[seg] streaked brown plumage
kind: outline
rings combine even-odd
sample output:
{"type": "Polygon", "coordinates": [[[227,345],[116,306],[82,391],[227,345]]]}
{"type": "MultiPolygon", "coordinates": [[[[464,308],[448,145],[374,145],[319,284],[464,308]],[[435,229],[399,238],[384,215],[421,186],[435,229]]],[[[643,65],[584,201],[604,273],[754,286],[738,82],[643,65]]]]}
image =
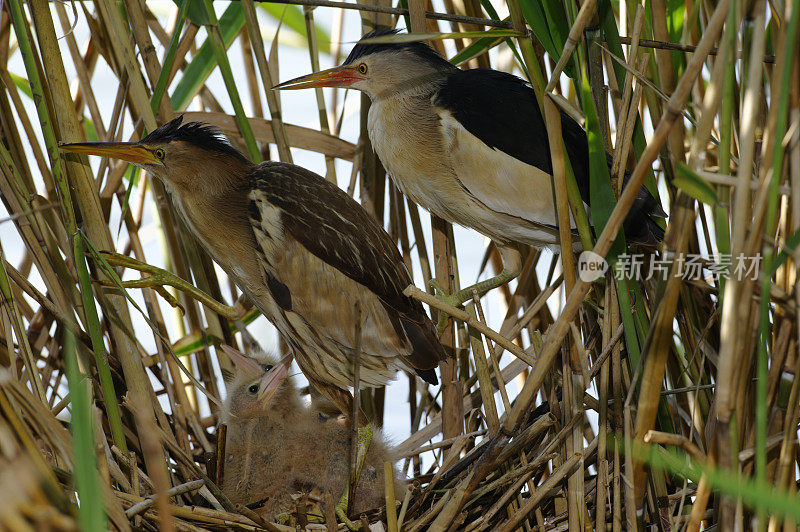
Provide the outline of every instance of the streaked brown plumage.
{"type": "MultiPolygon", "coordinates": [[[[293,498],[300,494],[314,492],[323,497],[328,493],[335,499],[349,480],[350,430],[347,423],[321,415],[317,409],[303,406],[291,378],[279,375],[268,383],[271,373],[283,371],[282,365],[268,353],[262,353],[250,358],[230,348],[225,348],[234,362],[236,371],[227,382],[228,393],[220,413],[220,422],[227,425],[225,467],[221,489],[233,502],[248,505],[271,520],[279,514],[294,510],[293,498]]],[[[394,461],[385,443],[376,435],[367,453],[362,473],[355,489],[354,510],[359,513],[383,506],[384,478],[384,461],[394,461]]],[[[395,493],[402,493],[403,484],[395,473],[395,493]]]]}
{"type": "Polygon", "coordinates": [[[67,151],[117,157],[137,164],[165,183],[180,214],[203,246],[281,333],[294,352],[300,367],[315,386],[336,388],[327,392],[345,410],[344,402],[337,392],[353,383],[352,358],[355,343],[355,302],[360,302],[363,332],[360,376],[363,386],[381,386],[391,379],[396,369],[413,369],[428,382],[437,383],[434,369],[445,355],[434,328],[420,303],[401,294],[412,280],[391,238],[352,198],[320,176],[295,165],[273,162],[255,165],[236,150],[215,130],[201,123],[182,124],[180,116],[149,134],[138,143],[90,143],[61,145],[67,151]]]}

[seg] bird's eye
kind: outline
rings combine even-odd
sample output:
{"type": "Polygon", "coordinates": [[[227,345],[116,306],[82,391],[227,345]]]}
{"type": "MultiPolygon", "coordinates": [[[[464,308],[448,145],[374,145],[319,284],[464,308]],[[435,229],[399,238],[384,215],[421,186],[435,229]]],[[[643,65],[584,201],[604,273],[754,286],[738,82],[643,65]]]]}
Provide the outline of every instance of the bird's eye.
{"type": "Polygon", "coordinates": [[[165,150],[161,148],[158,148],[154,150],[154,152],[155,156],[160,160],[164,160],[165,156],[166,156],[165,151],[165,150]]]}
{"type": "Polygon", "coordinates": [[[366,64],[364,63],[362,63],[358,65],[357,69],[360,74],[365,75],[367,74],[368,70],[368,68],[366,64]]]}
{"type": "Polygon", "coordinates": [[[257,393],[259,389],[259,385],[257,384],[252,384],[252,385],[248,387],[248,392],[252,394],[256,394],[257,393]]]}

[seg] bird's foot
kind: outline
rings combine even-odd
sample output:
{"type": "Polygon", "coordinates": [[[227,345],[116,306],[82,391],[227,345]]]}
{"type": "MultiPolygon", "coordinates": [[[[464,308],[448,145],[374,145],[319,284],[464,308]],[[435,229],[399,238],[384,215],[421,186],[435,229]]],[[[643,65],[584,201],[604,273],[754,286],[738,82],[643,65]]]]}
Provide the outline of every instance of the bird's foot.
{"type": "Polygon", "coordinates": [[[346,510],[348,504],[347,495],[346,491],[342,498],[339,502],[336,507],[336,514],[338,518],[348,529],[352,531],[356,531],[360,530],[360,526],[352,521],[347,517],[346,510]]]}
{"type": "MultiPolygon", "coordinates": [[[[434,279],[430,279],[430,286],[434,289],[437,299],[450,306],[457,308],[461,307],[465,302],[472,299],[472,290],[476,285],[461,290],[452,294],[448,294],[440,284],[434,279]]],[[[445,311],[439,310],[437,323],[436,327],[438,336],[441,336],[447,325],[447,321],[450,316],[445,311]]]]}
{"type": "MultiPolygon", "coordinates": [[[[431,279],[429,283],[434,290],[436,297],[443,302],[454,307],[458,306],[458,303],[454,304],[452,296],[446,292],[440,284],[435,279],[431,279]]],[[[446,327],[449,315],[445,312],[439,309],[436,327],[437,336],[440,338],[446,327]]]]}
{"type": "Polygon", "coordinates": [[[350,493],[354,493],[359,480],[368,449],[371,443],[373,436],[373,428],[371,424],[366,425],[358,428],[357,443],[356,466],[355,477],[351,486],[347,487],[336,505],[336,514],[340,521],[346,525],[350,531],[360,530],[360,526],[349,519],[347,515],[349,509],[350,493]]]}
{"type": "MultiPolygon", "coordinates": [[[[430,284],[434,290],[438,299],[446,304],[456,308],[460,307],[466,302],[472,300],[476,293],[478,297],[481,297],[489,291],[505,284],[518,276],[518,270],[512,271],[505,270],[496,276],[479,282],[458,291],[449,295],[435,279],[431,279],[430,284]]],[[[447,318],[449,317],[446,312],[440,311],[437,323],[437,333],[440,337],[447,324],[447,318]]]]}
{"type": "Polygon", "coordinates": [[[463,296],[464,289],[453,294],[448,294],[436,279],[430,279],[430,286],[434,289],[437,299],[438,299],[447,304],[454,307],[459,307],[466,301],[472,297],[471,295],[465,298],[463,296]]]}
{"type": "Polygon", "coordinates": [[[100,282],[104,286],[120,288],[152,288],[171,305],[185,314],[185,310],[178,300],[164,288],[170,286],[183,292],[223,317],[236,321],[243,319],[248,310],[239,302],[231,307],[217,301],[207,294],[173,273],[153,265],[147,264],[122,254],[102,251],[96,254],[95,258],[102,269],[104,269],[112,280],[104,280],[100,282]],[[120,281],[111,267],[118,266],[132,269],[148,275],[138,280],[120,281]]]}

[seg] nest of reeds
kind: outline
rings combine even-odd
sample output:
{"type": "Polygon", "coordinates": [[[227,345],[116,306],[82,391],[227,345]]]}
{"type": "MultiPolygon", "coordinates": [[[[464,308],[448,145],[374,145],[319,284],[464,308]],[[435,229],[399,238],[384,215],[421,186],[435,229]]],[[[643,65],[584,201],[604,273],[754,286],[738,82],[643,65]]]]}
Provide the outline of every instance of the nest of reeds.
{"type": "MultiPolygon", "coordinates": [[[[409,480],[406,493],[387,493],[388,505],[355,518],[365,530],[606,530],[793,529],[798,522],[798,303],[795,248],[800,242],[800,93],[798,9],[796,1],[637,2],[526,0],[464,2],[339,3],[314,0],[147,3],[138,0],[69,4],[41,0],[0,2],[0,219],[0,530],[322,530],[337,527],[307,494],[283,523],[269,523],[250,508],[232,504],[217,486],[217,408],[213,400],[225,395],[221,371],[229,366],[218,345],[248,345],[270,326],[253,311],[232,322],[180,292],[118,288],[99,251],[113,251],[168,269],[219,301],[234,303],[241,293],[217,269],[174,214],[163,186],[117,160],[89,167],[59,157],[59,141],[135,139],[180,112],[220,128],[241,149],[257,147],[262,157],[286,160],[308,152],[325,156],[319,170],[358,198],[396,240],[420,287],[460,272],[500,272],[500,256],[491,244],[469,270],[456,252],[451,226],[418,208],[397,192],[370,148],[364,119],[348,134],[343,91],[318,94],[320,126],[300,127],[273,91],[281,53],[299,44],[315,70],[321,60],[337,65],[348,51],[342,24],[356,37],[374,26],[405,26],[464,68],[491,67],[527,76],[551,118],[559,108],[580,119],[596,144],[614,156],[611,174],[592,178],[605,193],[592,200],[594,232],[583,228],[580,239],[613,266],[593,282],[575,275],[576,256],[528,248],[519,279],[456,312],[442,339],[458,356],[441,368],[441,389],[409,377],[407,398],[392,390],[361,390],[361,407],[378,425],[399,414],[411,430],[396,444],[397,465],[409,480]],[[620,189],[626,171],[634,189],[646,184],[669,212],[664,243],[642,255],[613,242],[632,199],[620,189]]],[[[561,145],[551,145],[559,212],[568,217],[568,173],[561,145]]],[[[413,291],[437,313],[441,307],[428,291],[413,291]]]]}

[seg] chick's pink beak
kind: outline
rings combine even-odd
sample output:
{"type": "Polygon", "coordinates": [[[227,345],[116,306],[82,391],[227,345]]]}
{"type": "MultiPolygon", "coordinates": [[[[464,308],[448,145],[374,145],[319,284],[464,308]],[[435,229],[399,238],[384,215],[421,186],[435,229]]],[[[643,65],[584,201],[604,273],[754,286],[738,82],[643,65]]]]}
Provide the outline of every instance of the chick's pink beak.
{"type": "Polygon", "coordinates": [[[228,345],[221,345],[223,350],[237,367],[246,373],[260,373],[262,370],[258,362],[254,359],[228,345]]]}
{"type": "Polygon", "coordinates": [[[293,355],[289,354],[284,357],[263,376],[260,382],[259,389],[258,400],[265,404],[269,402],[272,397],[286,378],[293,359],[293,355]]]}

